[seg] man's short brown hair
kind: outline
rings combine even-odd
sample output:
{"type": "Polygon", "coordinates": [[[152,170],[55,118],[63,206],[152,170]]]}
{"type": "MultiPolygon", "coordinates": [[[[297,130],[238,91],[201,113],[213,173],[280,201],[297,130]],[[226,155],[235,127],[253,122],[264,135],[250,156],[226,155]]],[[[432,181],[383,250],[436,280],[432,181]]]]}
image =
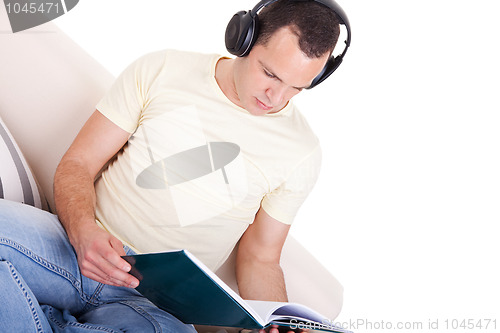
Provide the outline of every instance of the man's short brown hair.
{"type": "Polygon", "coordinates": [[[299,40],[299,47],[304,54],[310,58],[317,58],[322,56],[327,52],[332,53],[340,34],[340,20],[334,11],[319,3],[311,1],[301,1],[279,0],[261,10],[258,15],[259,21],[259,30],[256,44],[265,45],[276,31],[284,27],[290,28],[292,32],[298,36],[299,40]]]}

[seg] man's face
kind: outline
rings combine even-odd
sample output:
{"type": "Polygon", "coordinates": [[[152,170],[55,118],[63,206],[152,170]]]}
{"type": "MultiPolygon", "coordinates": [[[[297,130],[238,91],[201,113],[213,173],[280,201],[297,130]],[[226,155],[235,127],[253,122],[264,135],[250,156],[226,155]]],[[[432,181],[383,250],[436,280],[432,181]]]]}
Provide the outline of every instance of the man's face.
{"type": "Polygon", "coordinates": [[[236,103],[254,115],[262,115],[279,111],[287,104],[289,100],[303,89],[309,86],[312,81],[320,72],[324,66],[329,56],[328,53],[319,58],[308,58],[298,47],[298,37],[287,28],[281,28],[269,40],[266,45],[255,45],[248,56],[235,59],[234,72],[236,99],[236,103]]]}

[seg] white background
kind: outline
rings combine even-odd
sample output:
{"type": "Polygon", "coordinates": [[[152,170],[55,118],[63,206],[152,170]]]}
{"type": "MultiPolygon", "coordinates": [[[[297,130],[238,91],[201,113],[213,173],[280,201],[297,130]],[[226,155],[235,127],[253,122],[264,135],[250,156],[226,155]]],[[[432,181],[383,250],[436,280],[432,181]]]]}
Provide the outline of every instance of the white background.
{"type": "MultiPolygon", "coordinates": [[[[421,322],[424,329],[400,329],[396,331],[425,332],[429,321],[439,320],[441,333],[446,319],[496,319],[500,331],[499,253],[500,191],[500,95],[499,5],[497,0],[425,0],[415,1],[387,0],[343,0],[339,2],[348,14],[352,27],[352,45],[342,65],[332,77],[321,85],[298,96],[297,101],[322,142],[324,157],[322,173],[317,185],[298,216],[292,232],[345,286],[344,307],[338,321],[367,320],[374,326],[349,327],[359,332],[382,330],[382,325],[395,325],[399,322],[421,322]]],[[[54,22],[116,76],[135,58],[148,52],[165,48],[173,48],[226,54],[223,39],[226,24],[235,11],[253,8],[254,2],[247,0],[135,1],[113,0],[82,0],[74,9],[54,22]]],[[[487,330],[476,329],[455,331],[483,332],[487,330]]]]}

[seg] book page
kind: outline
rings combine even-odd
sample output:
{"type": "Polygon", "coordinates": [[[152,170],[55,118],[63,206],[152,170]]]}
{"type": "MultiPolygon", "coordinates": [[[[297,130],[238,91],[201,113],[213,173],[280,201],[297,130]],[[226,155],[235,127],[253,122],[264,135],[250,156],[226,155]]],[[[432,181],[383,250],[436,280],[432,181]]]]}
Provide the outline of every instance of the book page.
{"type": "Polygon", "coordinates": [[[245,300],[251,308],[252,307],[267,323],[275,319],[284,317],[289,318],[296,318],[301,320],[318,322],[321,323],[327,320],[327,318],[314,311],[306,306],[294,303],[278,302],[274,302],[251,300],[245,300]]]}
{"type": "Polygon", "coordinates": [[[272,302],[249,300],[245,301],[261,316],[269,323],[273,322],[285,324],[296,324],[301,323],[310,324],[315,329],[322,329],[335,332],[350,332],[338,327],[331,325],[331,320],[311,309],[303,305],[295,303],[276,302],[272,302]]]}
{"type": "Polygon", "coordinates": [[[284,306],[288,304],[289,303],[281,302],[262,301],[254,300],[245,300],[245,301],[255,312],[259,314],[259,315],[265,322],[265,324],[269,323],[271,317],[273,313],[274,312],[279,308],[284,306]]]}
{"type": "Polygon", "coordinates": [[[313,310],[303,305],[291,303],[287,303],[272,313],[272,317],[283,317],[283,316],[296,318],[299,319],[303,319],[320,323],[328,322],[328,318],[327,318],[313,310]]]}

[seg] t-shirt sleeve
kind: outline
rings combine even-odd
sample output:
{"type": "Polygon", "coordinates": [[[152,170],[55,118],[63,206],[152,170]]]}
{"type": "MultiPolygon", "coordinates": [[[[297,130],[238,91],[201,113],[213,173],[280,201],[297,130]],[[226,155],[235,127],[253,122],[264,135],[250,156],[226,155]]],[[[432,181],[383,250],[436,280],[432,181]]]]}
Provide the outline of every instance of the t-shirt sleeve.
{"type": "Polygon", "coordinates": [[[319,144],[313,151],[296,166],[281,185],[263,198],[261,205],[264,210],[272,217],[280,222],[291,225],[300,207],[305,200],[317,181],[320,169],[322,156],[319,144]]]}
{"type": "Polygon", "coordinates": [[[104,97],[100,100],[96,107],[99,112],[100,112],[118,126],[128,132],[133,134],[141,120],[142,112],[146,107],[150,98],[149,92],[154,84],[157,77],[163,69],[165,61],[165,51],[158,51],[140,57],[131,64],[120,74],[104,97]]]}

